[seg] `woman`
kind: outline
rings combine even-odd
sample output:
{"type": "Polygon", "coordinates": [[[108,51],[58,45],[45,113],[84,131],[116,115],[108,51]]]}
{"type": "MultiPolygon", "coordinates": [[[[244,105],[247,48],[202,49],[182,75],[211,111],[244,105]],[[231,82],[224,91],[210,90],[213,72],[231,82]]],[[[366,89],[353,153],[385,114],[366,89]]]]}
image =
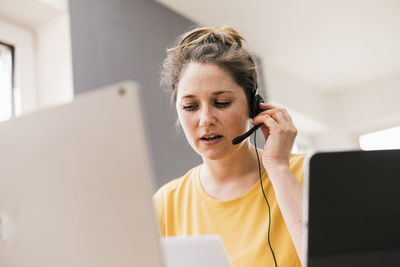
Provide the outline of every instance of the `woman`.
{"type": "Polygon", "coordinates": [[[253,58],[243,45],[244,39],[231,27],[222,28],[197,28],[183,35],[175,48],[169,49],[162,71],[162,84],[171,89],[179,120],[188,141],[192,147],[202,158],[203,164],[190,170],[183,176],[168,183],[159,189],[154,196],[155,203],[163,236],[216,234],[220,236],[234,266],[301,266],[302,244],[302,165],[304,156],[290,154],[297,132],[288,113],[285,109],[262,103],[257,105],[261,112],[257,115],[252,113],[257,87],[257,73],[253,58]],[[231,144],[234,138],[246,132],[249,118],[255,126],[261,124],[261,129],[266,141],[263,150],[257,150],[246,140],[236,145],[231,144]],[[263,159],[260,167],[258,157],[263,159]]]}

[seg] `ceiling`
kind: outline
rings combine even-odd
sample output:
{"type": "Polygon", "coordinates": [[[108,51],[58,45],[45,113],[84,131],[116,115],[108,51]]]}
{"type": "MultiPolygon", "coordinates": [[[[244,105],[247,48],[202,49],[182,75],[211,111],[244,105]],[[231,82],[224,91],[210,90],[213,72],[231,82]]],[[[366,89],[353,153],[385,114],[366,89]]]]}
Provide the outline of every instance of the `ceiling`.
{"type": "Polygon", "coordinates": [[[62,14],[66,12],[68,3],[67,4],[67,0],[0,0],[0,18],[5,20],[30,29],[33,30],[44,23],[58,17],[62,14]]]}
{"type": "MultiPolygon", "coordinates": [[[[260,56],[264,64],[264,68],[274,68],[310,85],[315,89],[323,91],[336,91],[367,84],[373,81],[384,80],[400,74],[400,0],[343,0],[329,1],[307,0],[301,1],[289,0],[283,1],[261,0],[220,0],[216,1],[206,0],[201,1],[187,0],[156,0],[201,25],[233,25],[244,35],[251,50],[260,56]]],[[[62,14],[67,8],[67,0],[0,0],[0,17],[32,29],[62,14]]]]}
{"type": "Polygon", "coordinates": [[[325,1],[313,0],[293,1],[251,0],[246,1],[226,0],[205,0],[201,1],[187,0],[157,0],[162,4],[170,8],[201,25],[215,26],[228,24],[237,28],[247,38],[249,47],[262,58],[265,68],[273,67],[289,74],[296,79],[307,83],[322,91],[334,91],[362,85],[374,81],[387,79],[400,74],[400,0],[347,0],[325,1]]]}

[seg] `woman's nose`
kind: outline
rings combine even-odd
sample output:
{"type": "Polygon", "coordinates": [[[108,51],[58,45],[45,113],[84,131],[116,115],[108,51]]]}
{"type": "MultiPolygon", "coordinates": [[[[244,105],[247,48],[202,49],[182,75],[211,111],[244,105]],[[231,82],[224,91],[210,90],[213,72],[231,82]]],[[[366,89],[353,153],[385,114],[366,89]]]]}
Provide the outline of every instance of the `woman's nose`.
{"type": "Polygon", "coordinates": [[[201,112],[199,125],[204,128],[211,127],[209,126],[214,126],[216,123],[216,119],[214,115],[215,114],[212,114],[211,110],[207,108],[206,108],[201,111],[201,112]]]}

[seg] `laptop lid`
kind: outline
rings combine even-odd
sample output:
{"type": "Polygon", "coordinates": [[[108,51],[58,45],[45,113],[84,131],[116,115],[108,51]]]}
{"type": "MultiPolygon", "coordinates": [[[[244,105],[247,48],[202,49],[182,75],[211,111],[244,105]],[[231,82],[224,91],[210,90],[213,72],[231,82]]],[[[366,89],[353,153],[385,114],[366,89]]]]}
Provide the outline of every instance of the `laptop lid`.
{"type": "Polygon", "coordinates": [[[305,200],[304,204],[305,216],[306,257],[308,261],[308,266],[400,266],[400,150],[385,150],[381,151],[356,151],[321,153],[314,154],[308,160],[306,174],[305,200]]]}
{"type": "Polygon", "coordinates": [[[153,213],[151,182],[152,176],[143,128],[138,90],[137,86],[131,82],[127,82],[94,91],[77,98],[72,103],[38,112],[5,122],[0,123],[0,266],[17,267],[43,267],[66,266],[71,267],[130,266],[161,266],[161,253],[159,247],[159,238],[153,213]]]}

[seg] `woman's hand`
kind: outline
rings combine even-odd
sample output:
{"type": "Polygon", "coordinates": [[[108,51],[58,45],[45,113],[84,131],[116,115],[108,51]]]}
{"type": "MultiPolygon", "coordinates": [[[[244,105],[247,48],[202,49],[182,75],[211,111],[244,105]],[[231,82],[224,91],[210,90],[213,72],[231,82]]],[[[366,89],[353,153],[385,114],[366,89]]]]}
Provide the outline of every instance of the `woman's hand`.
{"type": "Polygon", "coordinates": [[[263,152],[263,164],[266,170],[277,167],[289,167],[289,160],[293,145],[297,134],[297,130],[293,123],[289,113],[284,109],[269,104],[261,103],[260,107],[263,111],[253,119],[253,125],[261,124],[261,129],[266,140],[263,152]]]}

